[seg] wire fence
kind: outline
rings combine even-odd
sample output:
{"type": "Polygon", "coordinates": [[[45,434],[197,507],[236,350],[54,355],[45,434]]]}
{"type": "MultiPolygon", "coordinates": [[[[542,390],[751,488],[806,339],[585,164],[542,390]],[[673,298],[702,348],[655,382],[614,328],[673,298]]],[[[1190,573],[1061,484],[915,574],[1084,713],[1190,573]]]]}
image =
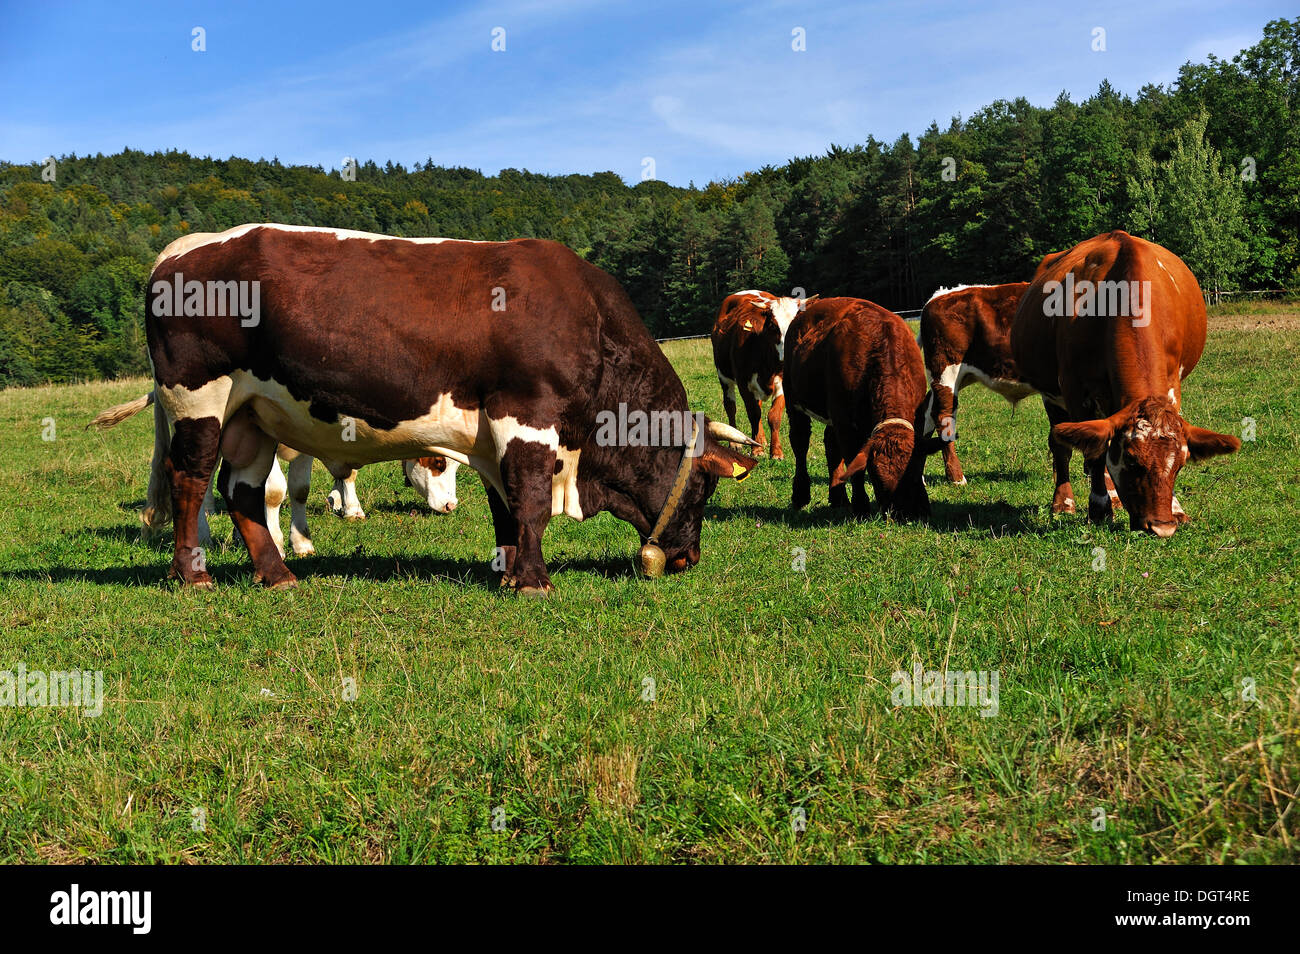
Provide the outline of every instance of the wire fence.
{"type": "MultiPolygon", "coordinates": [[[[709,333],[699,334],[673,337],[659,338],[655,339],[659,343],[705,339],[710,337],[709,333]]],[[[923,309],[920,308],[894,312],[906,320],[910,320],[919,317],[923,309]]]]}

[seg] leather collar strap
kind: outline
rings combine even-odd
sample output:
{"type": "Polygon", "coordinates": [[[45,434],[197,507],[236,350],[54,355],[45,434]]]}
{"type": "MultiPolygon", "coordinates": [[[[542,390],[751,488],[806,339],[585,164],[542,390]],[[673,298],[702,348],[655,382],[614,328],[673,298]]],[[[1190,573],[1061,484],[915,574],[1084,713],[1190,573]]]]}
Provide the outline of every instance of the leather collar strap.
{"type": "Polygon", "coordinates": [[[658,545],[658,538],[677,508],[692,468],[694,459],[692,453],[699,436],[698,418],[692,414],[692,433],[691,438],[685,449],[673,484],[663,509],[660,514],[646,543],[658,545]]]}
{"type": "Polygon", "coordinates": [[[891,424],[900,424],[906,427],[910,430],[914,430],[914,426],[912,422],[901,418],[894,417],[883,420],[874,427],[870,436],[873,436],[884,427],[891,424]]]}

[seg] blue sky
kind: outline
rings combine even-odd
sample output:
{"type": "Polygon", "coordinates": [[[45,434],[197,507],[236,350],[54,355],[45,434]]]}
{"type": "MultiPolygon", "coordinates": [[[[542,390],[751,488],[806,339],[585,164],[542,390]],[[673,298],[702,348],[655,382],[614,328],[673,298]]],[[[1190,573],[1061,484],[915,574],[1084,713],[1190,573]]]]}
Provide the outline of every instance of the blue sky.
{"type": "Polygon", "coordinates": [[[644,157],[654,158],[656,176],[674,184],[703,183],[874,136],[885,141],[1015,95],[1046,106],[1064,89],[1077,100],[1091,94],[1103,78],[1130,94],[1147,82],[1170,83],[1184,61],[1230,55],[1257,41],[1267,20],[1295,15],[1294,3],[1255,0],[1078,4],[986,3],[592,2],[588,0],[506,0],[492,3],[360,2],[78,3],[0,1],[0,158],[20,163],[60,154],[179,148],[198,155],[264,157],[337,168],[344,156],[474,167],[491,174],[506,166],[550,173],[613,171],[632,183],[641,177],[644,157]],[[191,29],[206,30],[206,52],[191,51],[191,29]],[[1106,52],[1091,50],[1094,27],[1106,29],[1106,52]],[[505,28],[505,52],[490,49],[495,27],[505,28]],[[805,30],[806,52],[791,49],[794,28],[805,30]]]}

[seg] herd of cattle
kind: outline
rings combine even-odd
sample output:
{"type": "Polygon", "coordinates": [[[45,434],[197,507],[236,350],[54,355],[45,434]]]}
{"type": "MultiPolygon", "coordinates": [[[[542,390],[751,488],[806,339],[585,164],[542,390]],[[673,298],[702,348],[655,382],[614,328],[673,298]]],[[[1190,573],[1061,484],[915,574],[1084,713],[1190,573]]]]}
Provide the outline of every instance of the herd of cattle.
{"type": "Polygon", "coordinates": [[[278,517],[287,490],[292,506],[291,547],[297,556],[313,552],[304,509],[313,457],[337,479],[332,499],[342,516],[363,516],[352,482],[363,464],[402,459],[408,479],[438,514],[454,509],[457,465],[477,470],[487,490],[503,584],[529,595],[552,589],[540,544],[550,517],[563,513],[580,520],[606,510],[637,528],[645,573],[684,571],[698,561],[703,508],[720,478],[744,479],[758,462],[727,443],[763,452],[762,404],[769,401],[770,455],[781,458],[780,421],[787,407],[795,468],[791,504],[797,510],[811,500],[807,461],[812,418],[824,423],[831,503],[868,511],[867,480],[881,510],[902,519],[924,517],[930,510],[922,472],[927,454],[942,450],[948,480],[966,482],[955,452],[957,394],[975,380],[1014,401],[1037,392],[1048,411],[1056,512],[1074,512],[1068,467],[1072,449],[1081,451],[1091,483],[1088,518],[1106,521],[1117,505],[1127,508],[1132,528],[1167,538],[1187,518],[1172,492],[1183,464],[1240,448],[1238,439],[1192,426],[1180,416],[1182,381],[1197,364],[1206,342],[1206,311],[1198,283],[1181,260],[1161,247],[1117,230],[1045,258],[1029,283],[940,289],[924,307],[919,340],[899,316],[863,299],[778,297],[762,291],[737,292],[723,302],[711,338],[729,424],[690,412],[684,387],[617,282],[561,245],[536,239],[497,243],[387,236],[322,228],[256,224],[175,241],[160,253],[147,287],[146,328],[156,386],[148,395],[101,413],[93,423],[109,427],[153,404],[156,442],[144,521],[149,529],[176,524],[170,576],[199,588],[213,585],[203,557],[214,470],[233,522],[252,559],[256,579],[271,587],[293,586],[278,517]],[[597,421],[614,412],[651,421],[609,440],[597,421]],[[735,427],[737,389],[749,418],[752,438],[735,427]],[[239,296],[260,303],[255,316],[237,311],[239,296]],[[288,483],[276,459],[289,461],[288,483]]]}

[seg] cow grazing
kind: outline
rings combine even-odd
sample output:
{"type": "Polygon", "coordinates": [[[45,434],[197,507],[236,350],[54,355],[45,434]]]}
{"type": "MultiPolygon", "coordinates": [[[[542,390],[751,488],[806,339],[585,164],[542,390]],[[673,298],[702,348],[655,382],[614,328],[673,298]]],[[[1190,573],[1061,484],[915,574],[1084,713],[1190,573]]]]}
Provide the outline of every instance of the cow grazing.
{"type": "Polygon", "coordinates": [[[784,365],[784,387],[790,410],[790,443],[795,455],[796,471],[793,484],[792,507],[799,510],[810,501],[810,483],[806,463],[812,417],[827,424],[824,437],[832,506],[848,506],[845,481],[854,483],[853,509],[859,516],[870,513],[863,477],[870,480],[877,504],[885,512],[904,519],[929,515],[929,503],[923,480],[924,455],[915,436],[921,426],[926,389],[922,355],[906,323],[899,316],[869,301],[850,298],[829,298],[808,306],[792,323],[788,331],[784,365]]]}
{"type": "MultiPolygon", "coordinates": [[[[266,522],[280,555],[285,555],[279,512],[286,495],[291,502],[291,547],[296,556],[312,555],[314,551],[306,516],[306,507],[314,458],[280,443],[276,452],[277,459],[269,471],[265,488],[266,522]],[[279,465],[280,460],[288,463],[287,480],[279,465]]],[[[452,512],[457,504],[455,481],[458,464],[441,457],[425,457],[418,460],[406,460],[402,462],[408,484],[416,489],[434,513],[440,515],[452,512]]],[[[349,520],[365,520],[365,514],[354,487],[358,471],[321,460],[334,478],[334,485],[328,496],[331,508],[341,518],[349,520]]],[[[205,513],[211,512],[211,486],[200,518],[199,543],[210,537],[207,531],[205,513]]]]}
{"type": "Polygon", "coordinates": [[[308,227],[253,224],[202,237],[185,237],[163,251],[147,285],[146,329],[156,384],[156,455],[146,516],[152,522],[174,513],[175,549],[169,574],[189,585],[210,587],[213,580],[196,556],[198,510],[219,453],[224,459],[218,481],[253,562],[255,579],[276,589],[296,584],[268,532],[263,503],[266,478],[278,441],[352,468],[377,461],[438,455],[475,467],[487,486],[503,582],[528,595],[552,589],[540,544],[550,518],[561,513],[581,519],[606,510],[635,526],[645,548],[658,548],[668,572],[683,570],[697,563],[704,506],[720,477],[744,477],[757,462],[722,446],[720,439],[751,443],[742,433],[689,412],[684,387],[615,280],[559,244],[534,239],[495,243],[390,236],[308,227]],[[675,417],[675,446],[656,440],[609,442],[597,425],[602,412],[675,417]]]}
{"type": "Polygon", "coordinates": [[[785,337],[790,323],[803,306],[817,298],[778,297],[764,291],[750,290],[731,294],[722,303],[711,334],[715,368],[722,388],[724,405],[731,427],[736,425],[736,392],[739,387],[749,421],[752,435],[762,448],[765,443],[761,425],[761,406],[764,401],[771,400],[767,421],[771,439],[770,452],[773,459],[784,458],[778,433],[785,404],[782,382],[782,365],[785,337]]]}
{"type": "MultiPolygon", "coordinates": [[[[277,447],[276,460],[268,472],[264,498],[267,527],[281,555],[285,553],[279,513],[286,495],[291,501],[291,546],[296,557],[315,553],[306,518],[306,504],[314,458],[281,444],[277,447]],[[288,479],[279,466],[279,462],[288,462],[288,479]]],[[[407,485],[415,487],[435,514],[451,513],[457,505],[455,481],[458,464],[438,456],[403,461],[407,485]]],[[[329,498],[332,510],[345,520],[364,520],[365,516],[355,489],[357,470],[348,468],[343,477],[336,477],[329,498]]],[[[151,392],[137,399],[108,409],[96,416],[89,425],[102,429],[114,426],[153,403],[155,395],[151,392]]],[[[198,539],[201,546],[208,546],[212,539],[206,517],[216,511],[211,485],[208,486],[199,515],[198,539]]],[[[328,470],[338,466],[322,461],[328,470]]]]}
{"type": "Polygon", "coordinates": [[[1049,441],[1055,474],[1054,513],[1073,509],[1068,467],[1070,448],[1078,449],[1088,463],[1092,483],[1088,511],[1090,521],[1102,522],[1114,514],[1103,476],[1108,473],[1129,516],[1131,528],[1168,538],[1187,518],[1173,493],[1176,475],[1185,463],[1237,451],[1240,440],[1191,425],[1181,417],[1181,382],[1200,361],[1207,335],[1206,311],[1200,287],[1187,266],[1167,249],[1119,230],[1090,239],[1065,252],[1046,256],[1022,299],[1010,333],[1013,358],[1028,383],[1043,394],[1051,426],[1049,441]]]}
{"type": "Polygon", "coordinates": [[[967,482],[955,449],[958,394],[966,385],[977,381],[1015,404],[1034,391],[1021,380],[1010,353],[1009,334],[1019,301],[1029,282],[1007,284],[962,286],[936,291],[923,308],[920,320],[920,338],[929,384],[923,435],[927,437],[938,429],[946,477],[951,483],[963,485],[967,482]]]}

